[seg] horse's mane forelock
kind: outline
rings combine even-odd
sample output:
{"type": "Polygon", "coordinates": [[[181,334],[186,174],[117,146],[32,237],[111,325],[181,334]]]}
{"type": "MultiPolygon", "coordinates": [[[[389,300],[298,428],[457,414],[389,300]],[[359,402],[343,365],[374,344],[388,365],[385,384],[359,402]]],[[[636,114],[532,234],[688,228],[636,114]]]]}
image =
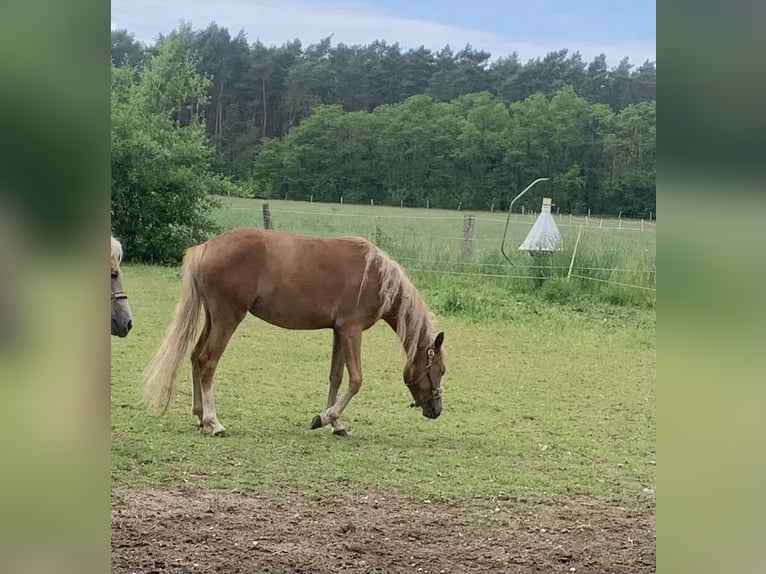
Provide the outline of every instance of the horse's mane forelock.
{"type": "Polygon", "coordinates": [[[111,236],[111,257],[114,258],[118,265],[119,265],[122,259],[123,255],[123,251],[122,246],[118,240],[113,236],[111,236]]]}
{"type": "Polygon", "coordinates": [[[381,304],[377,319],[381,318],[392,309],[395,303],[399,302],[395,331],[404,349],[408,362],[414,361],[418,348],[418,343],[424,331],[426,336],[430,342],[434,336],[433,315],[417,290],[398,263],[377,247],[368,243],[368,248],[365,257],[365,268],[360,288],[360,296],[362,289],[367,282],[370,270],[376,267],[379,277],[379,293],[381,304]]]}

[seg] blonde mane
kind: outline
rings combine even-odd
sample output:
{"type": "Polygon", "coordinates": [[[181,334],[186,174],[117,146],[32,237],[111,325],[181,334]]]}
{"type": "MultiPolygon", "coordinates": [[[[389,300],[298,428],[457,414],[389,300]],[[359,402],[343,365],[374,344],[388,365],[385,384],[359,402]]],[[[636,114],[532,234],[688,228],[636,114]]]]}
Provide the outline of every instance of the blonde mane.
{"type": "Polygon", "coordinates": [[[375,265],[379,275],[379,293],[381,300],[381,306],[377,318],[380,319],[398,303],[398,309],[395,332],[404,349],[408,363],[413,362],[417,353],[420,340],[424,338],[430,343],[434,338],[434,317],[419,293],[399,264],[376,246],[365,241],[368,247],[365,259],[365,268],[360,288],[360,294],[368,279],[369,270],[375,265]]]}
{"type": "Polygon", "coordinates": [[[121,245],[119,241],[113,236],[111,236],[111,256],[115,261],[118,267],[123,257],[123,250],[121,245]]]}

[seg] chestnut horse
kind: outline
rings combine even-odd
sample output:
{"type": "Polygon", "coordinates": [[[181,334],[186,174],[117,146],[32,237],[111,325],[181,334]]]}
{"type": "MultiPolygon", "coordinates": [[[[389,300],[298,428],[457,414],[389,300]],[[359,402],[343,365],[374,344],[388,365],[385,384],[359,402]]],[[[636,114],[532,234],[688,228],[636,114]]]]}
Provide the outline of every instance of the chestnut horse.
{"type": "Polygon", "coordinates": [[[189,248],[184,256],[181,293],[172,321],[145,374],[144,402],[149,409],[164,414],[174,394],[182,361],[196,331],[200,307],[204,308],[204,328],[191,354],[193,393],[193,412],[204,432],[222,436],[226,430],[217,418],[212,387],[215,370],[231,336],[248,312],[274,325],[292,330],[333,329],[333,343],[326,410],[311,421],[312,430],[330,424],[334,434],[345,436],[346,431],[338,418],[363,384],[360,357],[362,333],[382,318],[395,331],[406,355],[403,378],[415,402],[410,406],[421,407],[423,416],[434,419],[442,413],[441,379],[445,371],[442,347],[444,333],[435,334],[431,314],[421,296],[398,264],[376,246],[362,238],[318,238],[273,230],[239,228],[224,233],[202,244],[189,248]],[[345,365],[349,376],[348,390],[337,399],[345,365]]]}
{"type": "Polygon", "coordinates": [[[112,236],[111,241],[110,273],[111,277],[111,335],[116,335],[120,337],[125,337],[132,328],[132,316],[130,307],[127,301],[127,295],[123,290],[121,278],[120,264],[123,252],[120,242],[112,236]]]}

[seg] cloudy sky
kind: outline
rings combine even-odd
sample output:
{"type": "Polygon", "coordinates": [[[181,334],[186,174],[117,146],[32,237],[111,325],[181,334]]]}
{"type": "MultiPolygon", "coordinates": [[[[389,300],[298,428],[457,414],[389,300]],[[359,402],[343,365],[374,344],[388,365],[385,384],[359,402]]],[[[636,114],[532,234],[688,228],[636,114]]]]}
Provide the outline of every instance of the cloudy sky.
{"type": "Polygon", "coordinates": [[[586,61],[603,52],[612,66],[626,55],[634,65],[656,59],[655,34],[655,2],[647,0],[359,0],[339,1],[317,0],[112,0],[112,28],[126,29],[142,42],[152,44],[159,33],[166,34],[175,28],[180,20],[190,21],[195,29],[205,27],[213,20],[234,35],[243,29],[251,43],[258,40],[267,45],[280,45],[297,37],[305,47],[332,34],[332,43],[367,44],[376,39],[399,44],[403,49],[416,48],[422,45],[436,52],[448,44],[456,51],[468,44],[490,52],[494,59],[517,51],[522,61],[564,48],[581,52],[586,61]]]}

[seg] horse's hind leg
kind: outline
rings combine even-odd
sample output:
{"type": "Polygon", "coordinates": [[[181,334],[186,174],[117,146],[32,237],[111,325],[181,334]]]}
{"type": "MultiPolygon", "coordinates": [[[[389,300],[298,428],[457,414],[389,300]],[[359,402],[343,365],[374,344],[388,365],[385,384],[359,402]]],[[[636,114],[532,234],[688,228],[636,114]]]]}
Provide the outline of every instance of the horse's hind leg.
{"type": "MultiPolygon", "coordinates": [[[[331,364],[331,368],[329,376],[329,387],[327,404],[326,408],[328,409],[334,405],[336,401],[338,391],[342,381],[345,362],[343,350],[339,333],[333,330],[333,346],[331,364]]],[[[340,436],[346,436],[346,431],[338,418],[330,422],[333,429],[333,434],[340,436]]]]}
{"type": "Polygon", "coordinates": [[[193,393],[193,405],[192,412],[198,419],[198,426],[202,428],[203,420],[203,413],[201,383],[201,373],[200,358],[201,352],[208,339],[210,333],[211,321],[210,314],[205,306],[205,320],[202,332],[191,354],[193,393]]]}
{"type": "Polygon", "coordinates": [[[201,393],[202,403],[202,431],[209,431],[212,436],[223,436],[226,431],[225,427],[218,421],[214,403],[213,384],[213,377],[219,361],[232,335],[241,321],[244,317],[244,312],[237,317],[233,316],[222,319],[212,317],[209,337],[200,352],[199,359],[201,393]]]}

